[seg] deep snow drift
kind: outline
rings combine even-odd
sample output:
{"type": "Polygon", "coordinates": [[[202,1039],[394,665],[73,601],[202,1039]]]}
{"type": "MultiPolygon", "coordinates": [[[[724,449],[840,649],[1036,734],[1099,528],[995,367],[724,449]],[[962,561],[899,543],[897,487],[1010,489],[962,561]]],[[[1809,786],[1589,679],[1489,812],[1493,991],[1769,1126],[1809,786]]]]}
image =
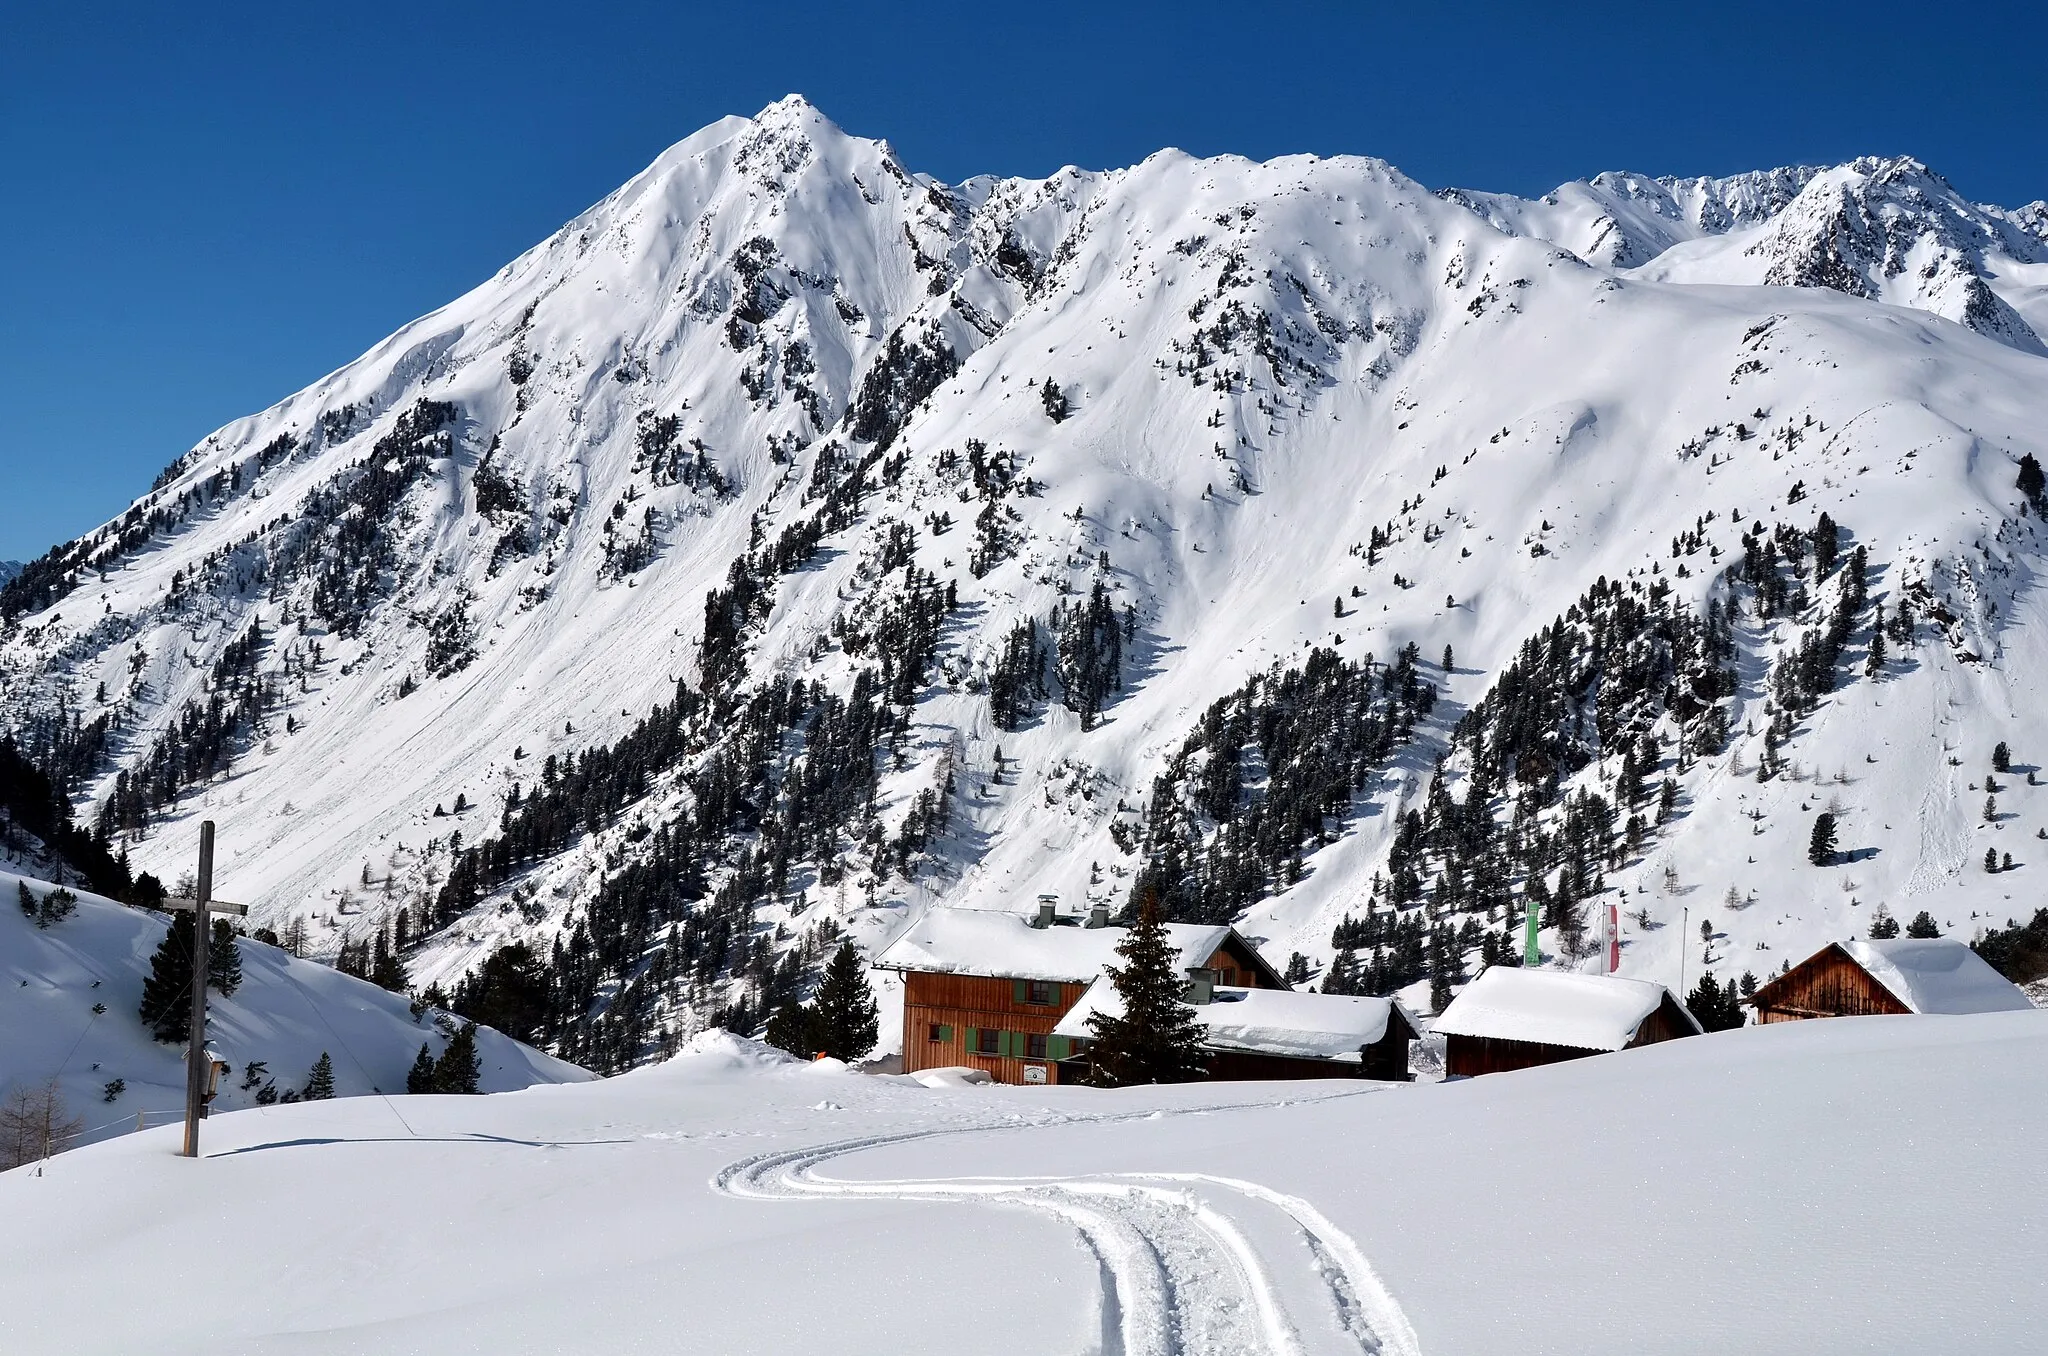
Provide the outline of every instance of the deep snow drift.
{"type": "Polygon", "coordinates": [[[1760,1027],[1452,1085],[1230,1084],[1135,1090],[943,1088],[801,1064],[716,1033],[681,1058],[611,1080],[480,1098],[406,1098],[403,1123],[374,1098],[270,1108],[214,1120],[203,1162],[176,1159],[171,1131],[134,1136],[0,1177],[0,1346],[23,1351],[557,1352],[561,1351],[1166,1353],[1717,1353],[1731,1350],[2013,1352],[2038,1346],[2047,1248],[2027,1190],[2048,1098],[2048,1017],[2031,1012],[1955,1018],[1867,1018],[1760,1027]]]}

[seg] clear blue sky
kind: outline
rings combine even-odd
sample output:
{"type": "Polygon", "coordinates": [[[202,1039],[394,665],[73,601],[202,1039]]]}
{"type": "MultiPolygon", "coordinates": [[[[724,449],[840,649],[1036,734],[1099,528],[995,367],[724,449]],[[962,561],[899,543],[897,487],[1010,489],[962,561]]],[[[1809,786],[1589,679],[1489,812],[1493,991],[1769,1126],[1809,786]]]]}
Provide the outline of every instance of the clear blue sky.
{"type": "Polygon", "coordinates": [[[2048,195],[2048,21],[2039,5],[1757,4],[1597,6],[1242,3],[966,5],[608,0],[597,4],[98,4],[13,0],[0,58],[0,558],[27,558],[119,511],[163,465],[219,424],[272,403],[477,282],[702,124],[801,91],[851,132],[890,139],[911,166],[944,177],[1126,165],[1169,143],[1197,153],[1364,153],[1386,157],[1422,181],[1532,193],[1608,168],[1691,175],[1899,151],[1918,154],[1974,198],[2016,204],[2048,195]]]}

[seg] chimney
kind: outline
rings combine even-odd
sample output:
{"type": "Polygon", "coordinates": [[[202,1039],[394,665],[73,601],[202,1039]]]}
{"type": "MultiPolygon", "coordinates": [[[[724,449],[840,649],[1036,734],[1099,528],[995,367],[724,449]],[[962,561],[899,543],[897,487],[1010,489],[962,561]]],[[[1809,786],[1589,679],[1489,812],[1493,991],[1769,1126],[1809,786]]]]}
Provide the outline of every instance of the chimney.
{"type": "Polygon", "coordinates": [[[1057,895],[1042,894],[1038,896],[1036,918],[1032,925],[1037,928],[1044,929],[1051,928],[1054,924],[1057,905],[1057,895]]]}
{"type": "Polygon", "coordinates": [[[1108,924],[1109,911],[1107,905],[1097,904],[1090,908],[1085,926],[1092,929],[1105,928],[1108,924]]]}
{"type": "Polygon", "coordinates": [[[1187,971],[1189,978],[1189,983],[1186,992],[1186,1001],[1193,1005],[1207,1005],[1213,1000],[1214,972],[1204,968],[1192,968],[1187,971]]]}

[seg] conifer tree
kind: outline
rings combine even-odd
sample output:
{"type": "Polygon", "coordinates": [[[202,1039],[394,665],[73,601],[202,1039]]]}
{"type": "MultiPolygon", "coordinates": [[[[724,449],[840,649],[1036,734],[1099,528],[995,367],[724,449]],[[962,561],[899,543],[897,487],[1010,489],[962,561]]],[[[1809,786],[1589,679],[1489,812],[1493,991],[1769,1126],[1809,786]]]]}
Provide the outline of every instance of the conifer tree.
{"type": "Polygon", "coordinates": [[[1941,936],[1940,928],[1929,912],[1922,909],[1906,927],[1906,937],[1916,939],[1933,939],[1941,936]]]}
{"type": "Polygon", "coordinates": [[[474,1094],[479,1093],[480,1059],[477,1049],[475,1023],[464,1023],[456,1030],[435,1068],[434,1090],[441,1093],[474,1094]]]}
{"type": "Polygon", "coordinates": [[[211,923],[208,956],[208,986],[225,996],[232,996],[242,983],[242,968],[236,936],[230,923],[225,918],[215,918],[211,923]]]}
{"type": "Polygon", "coordinates": [[[1140,901],[1137,919],[1115,950],[1124,963],[1107,971],[1124,1011],[1119,1015],[1097,1011],[1088,1018],[1094,1041],[1090,1051],[1092,1081],[1101,1087],[1193,1081],[1208,1074],[1201,1050],[1201,1029],[1191,1008],[1183,1000],[1184,978],[1176,967],[1177,954],[1162,922],[1157,897],[1149,892],[1140,901]]]}
{"type": "Polygon", "coordinates": [[[1884,905],[1880,904],[1869,931],[1869,935],[1872,940],[1888,940],[1899,937],[1900,926],[1896,918],[1892,916],[1884,905]]]}
{"type": "Polygon", "coordinates": [[[424,1094],[436,1091],[436,1066],[427,1043],[423,1043],[408,1073],[406,1091],[410,1094],[424,1094]]]}
{"type": "Polygon", "coordinates": [[[324,1051],[312,1067],[300,1098],[307,1101],[332,1099],[334,1095],[333,1065],[328,1052],[324,1051]]]}
{"type": "Polygon", "coordinates": [[[26,883],[18,881],[17,888],[18,903],[22,913],[32,920],[39,918],[39,907],[37,899],[26,883]]]}
{"type": "Polygon", "coordinates": [[[2019,463],[2016,486],[2037,511],[2048,511],[2048,479],[2036,457],[2030,452],[2023,455],[2019,463]]]}
{"type": "Polygon", "coordinates": [[[152,956],[150,974],[145,978],[139,1010],[140,1019],[160,1042],[178,1042],[186,1039],[189,1032],[193,952],[194,916],[187,911],[175,914],[164,938],[152,956]]]}
{"type": "Polygon", "coordinates": [[[1992,766],[1997,773],[2009,773],[2011,769],[2009,747],[2005,741],[1999,741],[1995,746],[1992,756],[1992,766]]]}
{"type": "Polygon", "coordinates": [[[775,1010],[768,1021],[764,1034],[766,1043],[802,1059],[813,1059],[822,1049],[815,1009],[792,997],[775,1010]]]}
{"type": "Polygon", "coordinates": [[[1722,987],[1709,970],[1686,999],[1687,1007],[1705,1031],[1712,1032],[1737,1028],[1745,1025],[1746,1017],[1742,1009],[1742,996],[1733,982],[1722,987]]]}
{"type": "Polygon", "coordinates": [[[1836,852],[1836,820],[1834,814],[1823,812],[1816,816],[1809,843],[1808,854],[1810,862],[1816,866],[1826,866],[1833,862],[1836,852]]]}
{"type": "Polygon", "coordinates": [[[851,941],[844,941],[829,962],[814,1005],[820,1050],[833,1057],[850,1062],[865,1057],[875,1046],[879,1032],[879,1013],[857,949],[851,941]]]}

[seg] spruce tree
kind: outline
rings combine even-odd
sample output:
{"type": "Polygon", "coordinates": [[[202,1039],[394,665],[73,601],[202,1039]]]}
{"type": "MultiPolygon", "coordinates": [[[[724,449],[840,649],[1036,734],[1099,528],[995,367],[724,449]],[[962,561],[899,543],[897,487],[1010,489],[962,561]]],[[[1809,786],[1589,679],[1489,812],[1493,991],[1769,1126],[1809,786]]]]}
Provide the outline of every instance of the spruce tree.
{"type": "Polygon", "coordinates": [[[407,1094],[423,1094],[435,1091],[436,1066],[427,1043],[423,1043],[407,1076],[407,1094]]]}
{"type": "Polygon", "coordinates": [[[1810,838],[1808,851],[1809,861],[1816,866],[1825,866],[1832,863],[1836,854],[1836,820],[1834,814],[1823,812],[1816,816],[1810,838]]]}
{"type": "Polygon", "coordinates": [[[1742,1009],[1742,996],[1735,983],[1721,986],[1709,970],[1686,999],[1686,1005],[1705,1031],[1710,1032],[1739,1028],[1745,1024],[1746,1016],[1742,1009]]]}
{"type": "Polygon", "coordinates": [[[480,1059],[477,1049],[475,1023],[464,1023],[455,1032],[435,1068],[434,1090],[441,1093],[474,1094],[479,1093],[480,1059]]]}
{"type": "Polygon", "coordinates": [[[194,915],[188,912],[175,913],[164,938],[152,956],[150,974],[145,978],[139,1010],[140,1019],[160,1042],[179,1042],[185,1040],[189,1034],[194,925],[194,915]]]}
{"type": "Polygon", "coordinates": [[[1115,950],[1125,963],[1106,971],[1124,1008],[1121,1016],[1099,1011],[1088,1017],[1094,1043],[1090,1050],[1092,1080],[1099,1086],[1186,1082],[1206,1077],[1207,1071],[1201,1048],[1201,1028],[1190,1006],[1183,1001],[1184,978],[1176,967],[1177,954],[1162,921],[1156,895],[1148,892],[1141,900],[1137,919],[1115,950]]]}
{"type": "Polygon", "coordinates": [[[822,1049],[815,1009],[792,997],[777,1008],[768,1021],[764,1034],[766,1043],[802,1059],[813,1059],[822,1049]]]}
{"type": "Polygon", "coordinates": [[[1909,938],[1918,939],[1931,939],[1941,937],[1941,930],[1928,911],[1922,909],[1907,926],[1905,935],[1909,938]]]}
{"type": "Polygon", "coordinates": [[[2011,769],[2009,747],[2005,741],[1999,741],[1995,746],[1992,756],[1992,766],[1997,773],[2009,773],[2011,769]]]}
{"type": "Polygon", "coordinates": [[[23,915],[35,921],[39,915],[39,908],[37,899],[25,882],[18,882],[17,889],[18,904],[23,915]]]}
{"type": "Polygon", "coordinates": [[[1884,905],[1880,904],[1869,931],[1869,937],[1873,940],[1887,940],[1897,938],[1900,932],[1900,926],[1896,918],[1892,916],[1884,905]]]}
{"type": "Polygon", "coordinates": [[[1996,849],[1987,848],[1984,860],[1984,870],[1988,873],[1995,874],[1999,869],[1996,849]]]}
{"type": "Polygon", "coordinates": [[[2038,512],[2048,508],[2048,479],[2036,457],[2030,451],[2020,458],[2016,486],[2038,512]]]}
{"type": "Polygon", "coordinates": [[[310,1070],[308,1080],[301,1094],[301,1099],[308,1101],[332,1099],[335,1095],[332,1062],[328,1052],[323,1051],[310,1070]]]}
{"type": "Polygon", "coordinates": [[[814,1010],[820,1050],[833,1057],[850,1062],[862,1058],[874,1048],[879,1034],[878,1010],[856,947],[850,940],[842,943],[825,970],[825,977],[816,997],[814,1010]]]}
{"type": "Polygon", "coordinates": [[[232,996],[242,983],[242,970],[237,939],[232,927],[225,918],[211,920],[208,960],[208,986],[225,996],[232,996]]]}

